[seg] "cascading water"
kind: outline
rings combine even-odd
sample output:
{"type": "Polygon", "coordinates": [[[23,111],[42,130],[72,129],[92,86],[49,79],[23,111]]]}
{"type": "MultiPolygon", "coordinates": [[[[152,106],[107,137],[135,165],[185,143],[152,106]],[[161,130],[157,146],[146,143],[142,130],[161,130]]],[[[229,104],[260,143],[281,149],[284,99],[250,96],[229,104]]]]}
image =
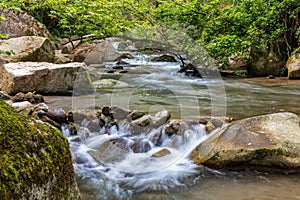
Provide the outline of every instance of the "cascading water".
{"type": "MultiPolygon", "coordinates": [[[[136,193],[146,191],[155,191],[159,190],[166,191],[176,188],[185,187],[187,179],[199,173],[197,166],[189,158],[190,153],[202,142],[207,138],[207,134],[203,125],[193,125],[182,135],[175,135],[170,136],[166,135],[161,127],[142,134],[138,136],[131,136],[130,131],[126,126],[120,126],[118,130],[112,128],[110,134],[89,133],[89,137],[82,140],[82,142],[77,142],[68,132],[67,128],[62,128],[63,132],[69,140],[73,154],[74,165],[77,175],[81,181],[88,183],[89,190],[92,190],[96,199],[110,199],[114,198],[121,199],[127,199],[136,193]],[[92,155],[99,153],[97,148],[106,142],[111,141],[120,140],[125,141],[125,148],[131,146],[133,142],[138,140],[142,144],[136,153],[130,148],[124,156],[115,155],[119,158],[112,161],[99,162],[92,155]],[[153,138],[157,132],[162,132],[162,135],[157,143],[153,143],[153,138]],[[159,156],[155,156],[157,152],[163,151],[167,152],[166,155],[159,156]]],[[[79,132],[78,135],[83,136],[84,134],[79,132]]]]}

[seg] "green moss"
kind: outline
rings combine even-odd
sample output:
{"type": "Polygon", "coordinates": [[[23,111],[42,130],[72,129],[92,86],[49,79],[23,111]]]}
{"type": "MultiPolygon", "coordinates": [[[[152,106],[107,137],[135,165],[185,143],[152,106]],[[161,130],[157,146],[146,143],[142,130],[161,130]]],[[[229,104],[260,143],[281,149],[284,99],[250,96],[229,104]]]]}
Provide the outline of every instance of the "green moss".
{"type": "Polygon", "coordinates": [[[51,199],[69,199],[70,193],[69,187],[74,185],[74,172],[72,164],[70,151],[68,142],[61,132],[53,128],[38,122],[27,116],[18,114],[14,109],[2,101],[0,101],[0,157],[0,199],[28,199],[30,190],[34,187],[43,187],[50,182],[52,182],[50,192],[47,196],[51,197],[51,199]]]}

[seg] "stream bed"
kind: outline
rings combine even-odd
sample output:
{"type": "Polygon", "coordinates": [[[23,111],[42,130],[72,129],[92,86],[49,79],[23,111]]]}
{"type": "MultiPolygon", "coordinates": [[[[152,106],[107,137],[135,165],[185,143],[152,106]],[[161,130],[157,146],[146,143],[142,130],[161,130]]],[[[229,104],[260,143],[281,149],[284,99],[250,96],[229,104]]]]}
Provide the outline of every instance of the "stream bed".
{"type": "MultiPolygon", "coordinates": [[[[213,200],[218,199],[227,200],[238,199],[236,200],[300,199],[300,174],[279,174],[266,171],[262,172],[246,169],[238,172],[230,171],[219,171],[196,165],[189,160],[188,154],[207,137],[202,126],[194,127],[180,139],[180,145],[175,146],[169,145],[171,141],[167,138],[163,139],[160,147],[150,144],[151,150],[145,153],[128,153],[124,159],[116,162],[104,163],[97,162],[87,153],[94,145],[113,139],[124,139],[129,142],[134,138],[127,135],[128,131],[125,126],[121,126],[119,130],[115,130],[109,135],[99,135],[92,133],[83,143],[70,142],[72,152],[74,157],[78,156],[85,162],[74,164],[78,179],[78,183],[84,200],[101,199],[194,199],[213,200]],[[171,154],[164,157],[152,159],[151,155],[163,148],[167,148],[171,154]]],[[[100,71],[95,73],[102,78],[113,78],[128,84],[124,87],[96,89],[93,94],[78,96],[49,96],[45,97],[47,104],[54,108],[62,108],[67,111],[74,109],[82,109],[94,112],[102,106],[107,105],[119,106],[127,109],[143,111],[150,114],[163,110],[168,110],[171,114],[172,118],[189,119],[210,118],[212,116],[231,116],[235,119],[240,119],[252,116],[284,111],[289,111],[300,114],[299,100],[300,98],[299,81],[289,81],[284,78],[269,79],[265,78],[223,78],[218,74],[210,77],[198,78],[186,76],[175,72],[179,69],[179,63],[148,62],[150,56],[137,54],[133,59],[125,59],[124,61],[129,63],[128,70],[132,69],[147,70],[152,73],[124,74],[115,73],[109,75],[100,71]]],[[[156,129],[146,133],[142,133],[140,137],[145,140],[149,139],[156,129]]],[[[71,137],[65,132],[70,141],[71,137]]]]}

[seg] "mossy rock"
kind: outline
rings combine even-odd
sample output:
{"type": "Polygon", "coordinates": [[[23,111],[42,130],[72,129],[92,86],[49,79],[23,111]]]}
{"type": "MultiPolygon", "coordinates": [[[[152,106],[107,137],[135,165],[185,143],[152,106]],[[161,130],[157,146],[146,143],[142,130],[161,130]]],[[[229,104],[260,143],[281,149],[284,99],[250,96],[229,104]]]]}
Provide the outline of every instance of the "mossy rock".
{"type": "Polygon", "coordinates": [[[54,128],[37,121],[30,117],[19,114],[11,107],[2,101],[0,101],[0,153],[0,200],[21,199],[74,199],[80,199],[80,196],[75,177],[75,174],[72,163],[70,148],[67,140],[61,132],[54,128]]]}

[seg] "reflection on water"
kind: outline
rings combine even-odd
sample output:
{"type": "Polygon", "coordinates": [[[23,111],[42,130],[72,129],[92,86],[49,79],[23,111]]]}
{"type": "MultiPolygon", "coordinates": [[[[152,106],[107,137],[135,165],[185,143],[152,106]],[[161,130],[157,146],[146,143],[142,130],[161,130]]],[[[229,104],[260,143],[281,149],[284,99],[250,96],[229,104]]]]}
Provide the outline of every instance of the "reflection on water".
{"type": "MultiPolygon", "coordinates": [[[[171,112],[172,118],[183,118],[194,119],[206,117],[217,114],[232,116],[236,119],[281,111],[290,111],[300,114],[299,104],[300,94],[299,86],[290,82],[286,84],[264,84],[264,81],[250,81],[246,79],[202,79],[183,76],[175,72],[179,69],[179,63],[143,63],[142,68],[150,69],[153,73],[149,74],[133,74],[116,75],[120,81],[128,82],[129,88],[97,90],[93,95],[73,97],[65,97],[49,96],[45,98],[50,107],[61,107],[67,111],[73,109],[83,109],[93,111],[104,105],[118,105],[125,108],[152,113],[165,109],[171,112]],[[213,87],[224,87],[226,94],[226,102],[222,101],[223,95],[218,89],[213,87]]],[[[143,183],[136,177],[131,179],[130,173],[120,175],[113,170],[117,166],[104,166],[93,163],[93,160],[89,160],[90,167],[77,166],[77,173],[81,175],[78,179],[80,188],[83,192],[83,199],[120,199],[124,198],[141,199],[194,199],[213,200],[217,199],[228,200],[235,199],[239,200],[262,199],[300,199],[300,175],[284,175],[253,172],[218,172],[198,166],[194,166],[185,159],[181,166],[191,166],[191,173],[183,177],[185,185],[180,187],[174,183],[177,179],[166,178],[164,185],[168,185],[167,190],[161,189],[156,190],[150,187],[136,191],[123,188],[131,188],[136,183],[141,187],[143,183]],[[87,169],[96,173],[84,173],[87,169]]],[[[138,59],[125,60],[138,68],[140,64],[138,59]]],[[[126,165],[125,161],[119,163],[119,167],[129,166],[129,168],[134,169],[132,165],[126,165]]],[[[177,174],[189,172],[189,168],[182,171],[178,167],[177,174]]],[[[141,156],[141,161],[146,154],[135,155],[130,156],[141,156]]],[[[133,162],[136,158],[127,157],[133,162]]],[[[172,171],[165,172],[171,176],[172,171]]],[[[280,79],[279,82],[288,81],[280,79]]],[[[88,159],[87,155],[81,155],[88,159]]],[[[139,177],[141,181],[145,179],[139,177]]],[[[84,148],[81,153],[85,152],[84,148]]]]}

